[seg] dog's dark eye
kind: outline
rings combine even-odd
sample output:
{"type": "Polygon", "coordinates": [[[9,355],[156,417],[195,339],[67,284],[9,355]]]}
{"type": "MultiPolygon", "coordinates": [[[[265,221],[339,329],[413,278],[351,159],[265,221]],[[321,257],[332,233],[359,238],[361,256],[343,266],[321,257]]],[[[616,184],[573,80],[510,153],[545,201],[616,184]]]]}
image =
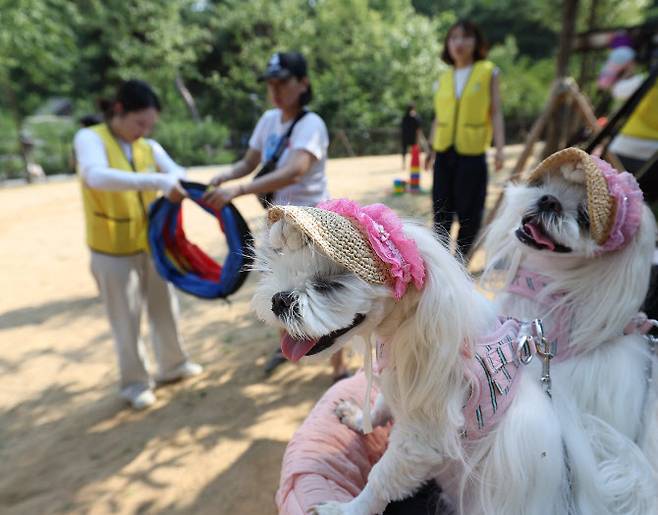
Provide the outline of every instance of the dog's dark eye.
{"type": "Polygon", "coordinates": [[[587,209],[586,205],[579,205],[577,213],[577,221],[580,227],[585,229],[589,229],[590,223],[589,215],[587,209]]]}
{"type": "Polygon", "coordinates": [[[314,289],[320,293],[326,293],[337,290],[343,288],[343,285],[339,282],[328,279],[315,278],[312,285],[314,289]]]}

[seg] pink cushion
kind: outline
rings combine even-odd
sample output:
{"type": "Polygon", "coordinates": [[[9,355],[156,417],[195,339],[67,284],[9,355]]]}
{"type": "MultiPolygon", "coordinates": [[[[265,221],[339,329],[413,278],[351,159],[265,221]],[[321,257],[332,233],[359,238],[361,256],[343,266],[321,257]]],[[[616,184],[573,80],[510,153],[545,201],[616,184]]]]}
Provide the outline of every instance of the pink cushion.
{"type": "MultiPolygon", "coordinates": [[[[302,425],[293,436],[286,449],[283,460],[279,489],[276,494],[276,504],[281,514],[300,515],[308,513],[313,506],[325,501],[350,501],[364,488],[370,470],[385,451],[390,427],[375,428],[373,432],[365,436],[357,433],[340,423],[334,412],[335,405],[342,399],[352,399],[362,406],[367,384],[365,375],[361,371],[354,376],[338,382],[329,389],[318,402],[302,425]]],[[[375,390],[371,398],[376,396],[375,390]]]]}

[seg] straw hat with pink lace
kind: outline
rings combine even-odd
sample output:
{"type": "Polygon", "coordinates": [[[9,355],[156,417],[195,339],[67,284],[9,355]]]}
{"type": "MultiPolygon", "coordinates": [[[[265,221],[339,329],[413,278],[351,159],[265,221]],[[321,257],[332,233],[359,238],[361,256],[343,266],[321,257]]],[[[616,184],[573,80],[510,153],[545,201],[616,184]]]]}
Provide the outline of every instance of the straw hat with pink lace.
{"type": "Polygon", "coordinates": [[[630,173],[617,171],[607,162],[595,156],[590,155],[580,149],[571,147],[554,153],[539,164],[527,177],[527,182],[532,185],[540,183],[545,175],[563,170],[567,171],[576,170],[583,171],[582,175],[568,173],[564,175],[571,181],[584,184],[587,191],[587,204],[590,221],[590,232],[593,239],[600,247],[600,252],[608,252],[623,248],[632,238],[638,230],[642,215],[643,195],[635,178],[630,173]]]}

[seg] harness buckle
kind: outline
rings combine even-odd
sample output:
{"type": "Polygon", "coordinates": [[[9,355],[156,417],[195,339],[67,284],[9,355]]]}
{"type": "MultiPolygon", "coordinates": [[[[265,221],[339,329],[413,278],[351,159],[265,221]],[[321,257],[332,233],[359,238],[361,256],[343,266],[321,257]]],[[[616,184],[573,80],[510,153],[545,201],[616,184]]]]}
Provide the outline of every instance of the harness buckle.
{"type": "Polygon", "coordinates": [[[522,364],[527,365],[531,362],[533,358],[533,354],[531,344],[535,342],[533,342],[533,337],[529,335],[524,335],[519,338],[516,351],[518,359],[522,364]]]}
{"type": "Polygon", "coordinates": [[[544,335],[543,325],[540,319],[536,319],[532,321],[531,326],[537,354],[542,358],[542,375],[540,380],[543,386],[544,391],[549,398],[552,398],[551,387],[552,389],[552,384],[550,372],[550,362],[555,356],[557,352],[557,341],[549,342],[544,335]]]}

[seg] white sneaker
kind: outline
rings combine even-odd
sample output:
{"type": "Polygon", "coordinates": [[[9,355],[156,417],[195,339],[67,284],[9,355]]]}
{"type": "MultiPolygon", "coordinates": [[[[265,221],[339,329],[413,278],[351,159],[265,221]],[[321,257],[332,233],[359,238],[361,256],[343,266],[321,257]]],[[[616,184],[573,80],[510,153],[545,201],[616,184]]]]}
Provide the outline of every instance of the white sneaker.
{"type": "Polygon", "coordinates": [[[200,375],[203,371],[203,367],[196,363],[190,361],[186,361],[173,369],[161,374],[157,377],[157,381],[161,383],[173,382],[195,376],[200,375]]]}
{"type": "Polygon", "coordinates": [[[143,410],[151,406],[156,402],[156,398],[152,390],[147,386],[138,384],[134,384],[124,388],[121,392],[121,397],[128,401],[133,409],[138,410],[143,410]]]}

